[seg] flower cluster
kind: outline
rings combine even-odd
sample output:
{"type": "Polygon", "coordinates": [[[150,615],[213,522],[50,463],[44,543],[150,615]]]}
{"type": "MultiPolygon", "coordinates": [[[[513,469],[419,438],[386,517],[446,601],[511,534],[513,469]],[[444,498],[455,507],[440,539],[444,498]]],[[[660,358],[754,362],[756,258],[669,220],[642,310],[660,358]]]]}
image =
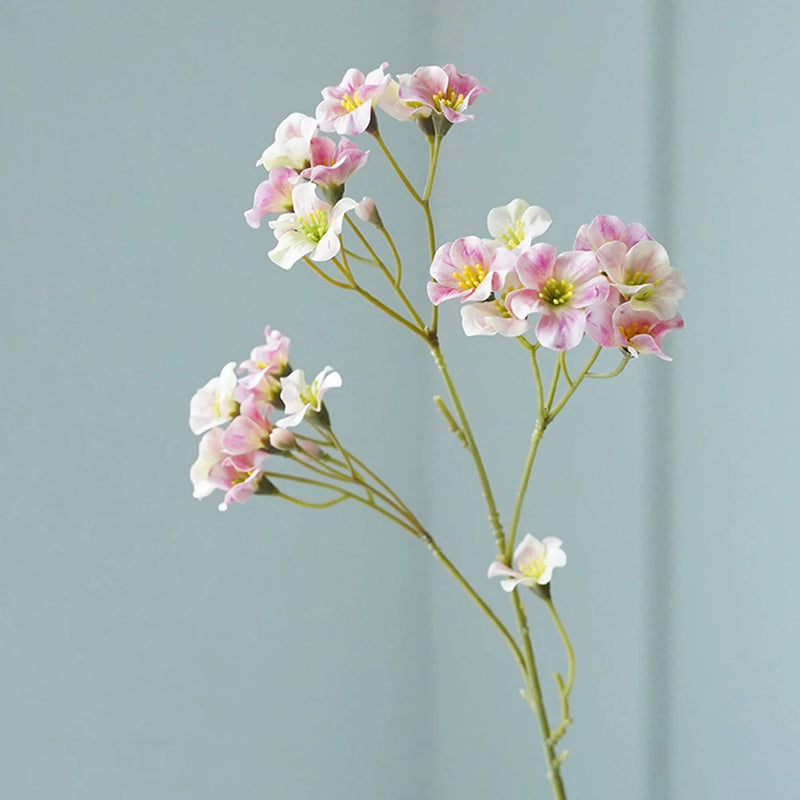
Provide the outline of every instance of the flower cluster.
{"type": "Polygon", "coordinates": [[[292,370],[289,364],[289,338],[267,326],[265,330],[265,343],[254,348],[249,357],[237,366],[235,361],[226,364],[219,375],[200,388],[191,399],[189,423],[192,432],[202,436],[197,459],[189,470],[195,498],[202,499],[218,488],[226,493],[219,508],[224,511],[230,503],[243,503],[254,494],[272,494],[275,490],[264,471],[265,461],[272,455],[290,453],[297,448],[314,459],[324,455],[316,445],[295,435],[290,429],[298,425],[307,417],[324,426],[329,424],[322,398],[328,389],[341,386],[341,377],[328,366],[308,385],[302,370],[292,370]],[[282,411],[284,416],[276,420],[270,419],[282,411]]]}
{"type": "Polygon", "coordinates": [[[599,216],[579,229],[572,250],[560,253],[551,245],[531,242],[546,231],[552,221],[545,210],[516,198],[506,206],[492,209],[487,219],[491,240],[468,236],[439,247],[429,270],[433,280],[428,283],[428,297],[435,305],[457,296],[463,304],[461,311],[463,331],[468,335],[501,335],[511,337],[521,336],[531,327],[530,314],[539,314],[534,334],[541,345],[557,351],[575,348],[586,335],[602,347],[620,347],[627,355],[654,354],[669,361],[660,346],[666,332],[683,327],[677,301],[687,293],[680,271],[671,266],[666,250],[639,224],[626,225],[614,216],[599,216]]]}
{"type": "Polygon", "coordinates": [[[480,93],[487,91],[473,77],[458,73],[453,65],[421,67],[412,74],[398,75],[396,80],[384,72],[388,64],[384,64],[365,75],[358,69],[348,69],[339,84],[322,90],[322,98],[313,117],[299,112],[292,113],[278,125],[272,142],[255,164],[268,170],[268,177],[256,187],[252,208],[243,213],[250,227],[259,228],[264,215],[273,213],[281,215],[269,223],[279,243],[268,253],[271,260],[286,270],[303,257],[325,262],[338,255],[344,214],[358,208],[355,200],[343,197],[345,184],[366,163],[369,151],[364,151],[346,137],[366,133],[378,133],[375,109],[379,108],[399,120],[417,120],[425,133],[442,136],[454,124],[471,118],[466,111],[480,93]],[[338,143],[320,133],[339,134],[338,143]]]}

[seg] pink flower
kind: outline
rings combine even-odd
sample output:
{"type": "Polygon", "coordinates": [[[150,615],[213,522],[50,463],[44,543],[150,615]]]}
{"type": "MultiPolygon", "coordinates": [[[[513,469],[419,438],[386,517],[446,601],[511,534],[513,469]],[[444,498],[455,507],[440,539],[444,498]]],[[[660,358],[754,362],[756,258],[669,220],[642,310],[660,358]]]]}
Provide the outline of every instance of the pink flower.
{"type": "Polygon", "coordinates": [[[277,426],[285,428],[292,427],[300,424],[308,412],[312,411],[320,414],[323,409],[322,400],[328,389],[341,387],[342,383],[341,376],[331,366],[326,366],[315,378],[311,385],[306,383],[303,369],[294,370],[288,377],[281,378],[281,399],[284,405],[285,417],[277,422],[277,426]]]}
{"type": "Polygon", "coordinates": [[[604,302],[591,307],[587,314],[586,333],[597,343],[606,347],[620,347],[630,356],[653,354],[664,360],[673,360],[660,349],[663,338],[669,331],[684,327],[684,321],[679,314],[669,320],[662,320],[651,311],[635,311],[629,302],[615,307],[612,303],[604,302]]]}
{"type": "Polygon", "coordinates": [[[427,291],[430,301],[435,305],[452,298],[461,298],[462,302],[468,300],[479,301],[486,300],[492,292],[500,290],[506,275],[514,266],[515,259],[509,250],[475,236],[468,236],[440,246],[436,252],[430,268],[430,275],[435,279],[427,284],[427,291]]]}
{"type": "Polygon", "coordinates": [[[638,311],[649,310],[662,319],[671,319],[677,314],[678,300],[686,295],[687,291],[681,273],[672,267],[666,250],[655,241],[640,241],[628,249],[626,244],[618,241],[610,242],[601,246],[597,251],[597,258],[610,283],[625,299],[629,300],[632,309],[638,311]]]}
{"type": "Polygon", "coordinates": [[[325,137],[315,137],[311,142],[311,153],[310,166],[301,173],[302,177],[321,187],[328,188],[334,188],[343,185],[351,175],[363,166],[367,159],[368,152],[363,151],[343,136],[337,146],[332,140],[325,137]]]}
{"type": "Polygon", "coordinates": [[[537,312],[541,314],[536,330],[536,336],[543,346],[556,350],[569,349],[578,345],[584,333],[586,321],[586,306],[605,299],[608,293],[608,283],[604,277],[598,274],[598,264],[593,252],[569,251],[556,256],[556,249],[549,244],[536,244],[520,256],[517,266],[517,272],[525,288],[510,293],[506,299],[506,306],[516,318],[523,319],[530,313],[537,312]]]}
{"type": "Polygon", "coordinates": [[[464,332],[467,336],[499,334],[508,337],[522,336],[530,327],[528,320],[515,318],[508,309],[505,302],[508,295],[512,292],[522,288],[520,280],[515,270],[511,270],[505,277],[503,284],[496,293],[494,299],[481,302],[464,304],[461,308],[462,326],[464,332]]]}
{"type": "Polygon", "coordinates": [[[269,494],[273,492],[274,488],[270,481],[265,477],[261,469],[253,465],[249,467],[229,456],[214,466],[210,472],[210,479],[216,487],[226,491],[223,501],[218,505],[219,511],[226,511],[230,503],[244,503],[256,493],[269,494]]]}
{"type": "Polygon", "coordinates": [[[507,592],[511,592],[520,584],[530,587],[548,584],[551,580],[553,569],[565,566],[567,562],[566,554],[561,548],[562,541],[555,537],[545,537],[541,542],[528,533],[515,550],[513,560],[517,567],[516,571],[499,561],[493,561],[488,570],[488,577],[508,576],[501,581],[502,588],[507,592]]]}
{"type": "Polygon", "coordinates": [[[294,112],[281,122],[276,131],[274,142],[265,150],[260,159],[256,162],[257,167],[263,165],[268,171],[278,167],[289,167],[299,172],[307,167],[310,160],[310,141],[317,131],[317,123],[315,119],[299,112],[294,112]]]}
{"type": "Polygon", "coordinates": [[[365,75],[355,68],[348,69],[339,85],[334,87],[328,87],[322,90],[323,99],[316,108],[316,116],[320,129],[327,132],[335,131],[340,134],[353,135],[364,132],[368,127],[372,118],[372,109],[381,96],[390,80],[390,75],[384,75],[383,70],[389,65],[385,61],[381,66],[365,75]]]}
{"type": "Polygon", "coordinates": [[[629,249],[640,241],[651,240],[651,237],[643,225],[639,223],[625,224],[620,218],[610,215],[597,215],[590,224],[585,224],[580,227],[576,236],[573,249],[597,251],[603,244],[614,241],[624,242],[629,249]]]}
{"type": "Polygon", "coordinates": [[[340,250],[339,234],[342,228],[344,214],[356,207],[356,201],[345,197],[337,202],[333,208],[316,196],[314,183],[308,183],[295,186],[292,193],[294,212],[282,215],[276,220],[269,223],[279,243],[268,254],[271,260],[284,269],[289,269],[301,258],[308,256],[315,261],[324,261],[333,258],[340,250]]]}
{"type": "Polygon", "coordinates": [[[426,117],[436,114],[443,115],[449,124],[453,124],[472,119],[471,115],[463,113],[474,102],[478,95],[489,90],[472,77],[458,73],[452,64],[447,64],[444,68],[437,66],[419,67],[412,75],[406,74],[398,75],[398,99],[413,109],[412,118],[426,117]]]}
{"type": "Polygon", "coordinates": [[[526,249],[530,246],[532,239],[540,237],[549,228],[552,220],[548,212],[543,208],[536,206],[531,206],[523,200],[516,198],[505,206],[491,209],[487,218],[487,225],[490,235],[494,237],[495,241],[518,253],[526,249]]]}
{"type": "Polygon", "coordinates": [[[244,216],[248,225],[253,228],[259,228],[261,219],[268,213],[292,212],[293,208],[291,194],[300,177],[291,167],[277,167],[272,169],[267,180],[260,183],[256,189],[252,208],[244,212],[244,216]]]}
{"type": "Polygon", "coordinates": [[[247,456],[252,459],[254,465],[259,463],[266,456],[271,433],[274,427],[268,418],[273,409],[272,405],[260,403],[252,397],[248,397],[241,405],[240,414],[232,420],[222,437],[222,445],[224,452],[231,456],[247,456]]]}
{"type": "Polygon", "coordinates": [[[222,425],[238,414],[239,405],[235,397],[236,384],[235,367],[235,362],[230,362],[223,367],[219,377],[213,378],[197,391],[190,401],[190,409],[189,426],[193,433],[200,434],[216,426],[222,425]]]}

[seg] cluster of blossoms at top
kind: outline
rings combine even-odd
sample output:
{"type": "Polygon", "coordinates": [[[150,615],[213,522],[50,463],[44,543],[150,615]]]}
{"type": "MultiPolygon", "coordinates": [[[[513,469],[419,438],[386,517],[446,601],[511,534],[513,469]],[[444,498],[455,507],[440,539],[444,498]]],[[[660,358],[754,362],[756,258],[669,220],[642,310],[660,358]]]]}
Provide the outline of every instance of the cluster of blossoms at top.
{"type": "Polygon", "coordinates": [[[264,473],[265,462],[270,456],[290,453],[298,448],[313,458],[322,457],[322,451],[315,445],[298,437],[290,430],[308,417],[327,427],[328,421],[322,398],[328,389],[341,386],[341,375],[326,366],[309,385],[302,370],[292,370],[289,364],[289,338],[267,326],[265,330],[265,343],[254,348],[248,359],[240,363],[230,362],[223,367],[221,373],[199,389],[191,399],[189,423],[192,432],[202,436],[197,459],[190,469],[190,479],[194,487],[193,496],[201,500],[218,488],[226,493],[219,508],[224,511],[230,503],[243,503],[254,494],[270,494],[276,491],[264,473]],[[270,419],[281,412],[284,416],[274,421],[270,419]]]}
{"type": "Polygon", "coordinates": [[[338,254],[344,215],[353,210],[365,221],[375,222],[374,204],[366,198],[360,203],[343,195],[346,181],[366,163],[369,151],[363,151],[346,136],[377,132],[376,108],[399,120],[416,120],[426,134],[443,136],[452,125],[471,118],[466,111],[480,93],[487,91],[473,77],[458,73],[453,65],[420,67],[412,74],[401,74],[395,79],[384,71],[389,64],[385,63],[365,75],[357,69],[348,69],[339,85],[325,88],[314,117],[295,111],[278,125],[274,139],[256,163],[268,170],[268,178],[257,186],[252,207],[243,214],[250,227],[258,228],[265,214],[275,213],[281,215],[270,223],[278,243],[269,253],[271,260],[286,270],[303,257],[325,262],[338,254]],[[333,133],[340,135],[338,142],[320,134],[333,133]]]}
{"type": "Polygon", "coordinates": [[[470,235],[439,247],[429,270],[433,280],[428,283],[428,296],[435,305],[452,298],[460,298],[463,330],[468,335],[522,336],[531,326],[528,316],[539,314],[535,335],[540,345],[557,351],[576,347],[585,335],[604,347],[619,347],[629,355],[650,354],[669,360],[660,348],[665,333],[684,326],[678,311],[678,300],[687,294],[681,273],[671,265],[666,250],[639,224],[627,225],[615,216],[600,216],[579,228],[572,250],[560,253],[551,245],[531,242],[545,232],[552,221],[545,210],[517,198],[506,206],[492,209],[488,216],[489,240],[470,235]]]}

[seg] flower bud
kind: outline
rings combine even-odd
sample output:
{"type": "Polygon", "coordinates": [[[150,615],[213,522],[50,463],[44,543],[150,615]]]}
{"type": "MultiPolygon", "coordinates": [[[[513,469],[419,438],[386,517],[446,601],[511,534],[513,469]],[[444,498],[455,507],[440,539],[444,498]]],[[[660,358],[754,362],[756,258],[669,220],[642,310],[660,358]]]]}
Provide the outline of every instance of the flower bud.
{"type": "Polygon", "coordinates": [[[375,203],[370,197],[364,197],[360,203],[356,206],[355,211],[356,215],[363,221],[378,226],[382,226],[382,220],[375,203]]]}

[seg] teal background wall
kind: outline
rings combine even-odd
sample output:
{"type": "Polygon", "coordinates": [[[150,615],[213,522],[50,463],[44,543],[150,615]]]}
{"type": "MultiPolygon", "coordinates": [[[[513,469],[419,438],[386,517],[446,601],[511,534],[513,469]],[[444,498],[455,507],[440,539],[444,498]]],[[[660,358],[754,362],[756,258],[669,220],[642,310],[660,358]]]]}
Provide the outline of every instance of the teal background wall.
{"type": "MultiPolygon", "coordinates": [[[[333,363],[346,382],[331,404],[339,431],[410,500],[461,568],[505,615],[507,598],[483,579],[494,554],[473,472],[428,402],[440,390],[427,353],[352,298],[333,294],[300,267],[284,273],[267,260],[271,233],[247,229],[241,216],[261,175],[253,165],[284,115],[316,106],[319,90],[352,66],[368,69],[387,59],[395,73],[450,60],[492,88],[475,106],[476,118],[447,137],[436,195],[439,241],[484,229],[487,210],[518,195],[548,208],[555,220],[547,238],[566,249],[578,225],[601,211],[645,222],[687,277],[686,330],[667,342],[675,363],[634,363],[619,379],[585,387],[544,440],[522,530],[563,537],[570,561],[555,589],[579,659],[565,780],[572,798],[642,797],[654,800],[790,795],[798,740],[798,604],[795,593],[798,361],[794,319],[792,234],[800,186],[797,6],[775,0],[735,8],[708,0],[551,4],[413,3],[402,8],[349,1],[338,7],[266,4],[45,2],[0,5],[0,220],[0,356],[3,364],[0,532],[0,796],[22,800],[116,798],[463,798],[548,795],[534,721],[519,698],[516,668],[491,628],[418,544],[358,509],[340,506],[322,514],[260,501],[218,515],[213,500],[193,501],[187,475],[197,444],[186,425],[188,398],[227,361],[245,356],[268,322],[292,336],[293,361],[311,371],[333,363]]],[[[533,414],[526,360],[508,342],[462,338],[455,308],[442,308],[443,337],[505,509],[512,503],[533,414]]],[[[419,223],[373,147],[369,170],[354,181],[353,192],[374,194],[392,228],[413,231],[419,223]]],[[[564,663],[548,620],[532,608],[544,680],[564,663]]],[[[402,160],[422,170],[421,142],[398,126],[384,129],[402,160]]],[[[408,246],[418,257],[420,299],[427,269],[422,241],[408,246]]]]}

